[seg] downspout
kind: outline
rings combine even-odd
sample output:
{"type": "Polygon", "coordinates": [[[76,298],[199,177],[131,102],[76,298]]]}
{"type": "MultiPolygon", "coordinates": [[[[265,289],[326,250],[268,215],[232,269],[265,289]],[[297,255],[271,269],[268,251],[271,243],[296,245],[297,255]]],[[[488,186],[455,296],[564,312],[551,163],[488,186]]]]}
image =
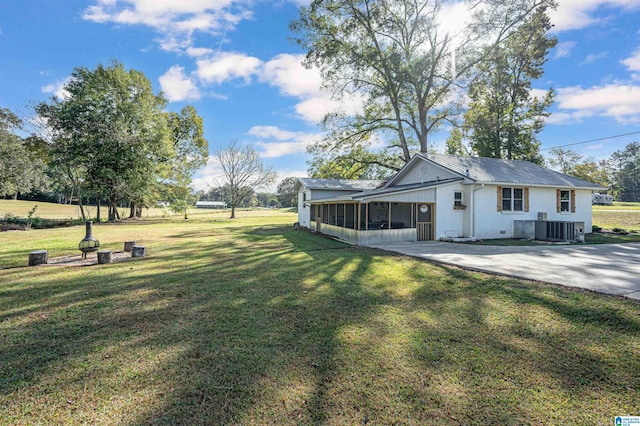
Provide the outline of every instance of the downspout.
{"type": "Polygon", "coordinates": [[[473,189],[472,193],[471,202],[471,219],[470,217],[471,223],[471,238],[475,239],[475,221],[476,209],[475,196],[476,192],[482,189],[484,189],[485,185],[483,182],[479,188],[477,188],[473,189]]]}

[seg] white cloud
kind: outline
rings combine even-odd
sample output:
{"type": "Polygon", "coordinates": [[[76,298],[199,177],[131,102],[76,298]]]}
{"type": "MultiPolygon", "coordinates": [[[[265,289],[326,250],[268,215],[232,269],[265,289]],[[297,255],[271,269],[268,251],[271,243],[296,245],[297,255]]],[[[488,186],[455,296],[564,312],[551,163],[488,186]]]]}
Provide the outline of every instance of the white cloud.
{"type": "Polygon", "coordinates": [[[261,62],[258,58],[238,53],[219,53],[210,58],[201,59],[197,60],[197,68],[195,73],[203,82],[220,84],[233,79],[242,78],[245,82],[249,82],[252,76],[258,73],[261,62]]]}
{"type": "Polygon", "coordinates": [[[556,32],[581,29],[597,23],[603,22],[606,18],[598,17],[595,12],[601,7],[616,8],[621,8],[629,10],[640,8],[640,3],[636,0],[559,0],[557,9],[549,13],[556,32]]]}
{"type": "Polygon", "coordinates": [[[297,97],[302,101],[295,105],[295,110],[298,116],[309,123],[318,124],[328,112],[338,110],[350,114],[354,114],[362,109],[362,99],[359,95],[345,96],[340,102],[332,99],[331,94],[323,90],[320,72],[317,68],[306,69],[302,64],[304,55],[281,54],[263,64],[260,80],[278,88],[282,95],[297,97]]]}
{"type": "Polygon", "coordinates": [[[587,55],[583,61],[582,60],[581,64],[589,64],[598,61],[607,57],[608,57],[609,52],[605,51],[602,52],[594,54],[591,54],[587,55]]]}
{"type": "Polygon", "coordinates": [[[248,132],[249,135],[257,137],[263,140],[257,141],[253,144],[261,149],[261,156],[265,158],[275,158],[293,154],[297,154],[306,152],[307,147],[322,138],[321,134],[286,131],[274,126],[254,126],[248,132]]]}
{"type": "Polygon", "coordinates": [[[321,79],[320,72],[317,68],[307,69],[302,64],[305,55],[282,54],[275,57],[263,65],[261,80],[278,87],[283,95],[302,97],[315,96],[321,94],[321,79]]]}
{"type": "Polygon", "coordinates": [[[558,123],[578,122],[586,118],[595,116],[612,118],[621,123],[631,123],[640,122],[640,86],[625,84],[612,83],[605,85],[584,89],[578,86],[558,89],[557,102],[560,112],[552,115],[548,123],[558,123]]]}
{"type": "Polygon", "coordinates": [[[199,57],[207,55],[213,54],[213,49],[208,48],[204,48],[188,47],[185,52],[188,56],[195,57],[199,57]]]}
{"type": "Polygon", "coordinates": [[[620,62],[627,67],[629,71],[640,71],[640,49],[638,49],[629,57],[620,62]]]}
{"type": "Polygon", "coordinates": [[[41,87],[41,92],[48,94],[52,94],[59,99],[66,99],[70,96],[69,92],[65,90],[65,85],[69,82],[70,78],[69,77],[65,79],[45,86],[41,87]]]}
{"type": "Polygon", "coordinates": [[[171,102],[189,100],[196,100],[200,98],[201,94],[194,83],[184,72],[184,68],[177,65],[170,68],[166,73],[159,78],[160,85],[163,92],[167,99],[171,102]]]}
{"type": "Polygon", "coordinates": [[[266,158],[276,158],[294,154],[305,153],[308,145],[312,144],[313,140],[306,140],[302,139],[302,140],[287,142],[256,142],[255,145],[261,149],[261,157],[266,158]]]}
{"type": "Polygon", "coordinates": [[[562,42],[558,43],[555,49],[555,53],[553,57],[555,59],[557,59],[570,56],[573,49],[576,45],[577,43],[574,41],[565,41],[567,42],[562,42]]]}
{"type": "Polygon", "coordinates": [[[196,32],[218,35],[235,28],[240,21],[251,18],[252,14],[247,8],[250,2],[235,0],[190,0],[186,1],[168,0],[94,0],[95,4],[88,6],[82,15],[84,19],[98,23],[111,23],[123,25],[143,25],[151,27],[161,35],[159,41],[161,48],[171,51],[182,51],[192,46],[192,36],[196,32]]]}
{"type": "Polygon", "coordinates": [[[286,131],[279,128],[275,126],[253,126],[248,132],[248,134],[254,136],[265,139],[275,139],[280,141],[284,141],[293,139],[299,136],[302,133],[296,132],[286,131]]]}

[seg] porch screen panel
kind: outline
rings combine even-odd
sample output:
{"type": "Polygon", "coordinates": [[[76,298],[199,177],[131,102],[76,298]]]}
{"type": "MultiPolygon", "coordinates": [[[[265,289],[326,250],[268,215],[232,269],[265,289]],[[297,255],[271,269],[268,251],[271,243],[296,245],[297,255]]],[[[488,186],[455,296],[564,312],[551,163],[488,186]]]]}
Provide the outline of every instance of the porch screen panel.
{"type": "Polygon", "coordinates": [[[355,220],[354,216],[355,212],[355,205],[353,204],[346,204],[345,209],[345,228],[354,229],[355,229],[355,220]]]}
{"type": "Polygon", "coordinates": [[[345,208],[344,204],[337,204],[336,207],[336,225],[341,227],[345,227],[345,208]]]}
{"type": "Polygon", "coordinates": [[[310,221],[315,221],[316,219],[316,210],[317,206],[315,205],[311,205],[309,206],[310,212],[310,221]]]}
{"type": "Polygon", "coordinates": [[[360,230],[365,230],[366,228],[367,217],[366,204],[360,204],[360,230]]]}
{"type": "Polygon", "coordinates": [[[322,222],[326,224],[329,224],[329,205],[327,204],[322,204],[322,211],[323,209],[322,218],[322,222]]]}

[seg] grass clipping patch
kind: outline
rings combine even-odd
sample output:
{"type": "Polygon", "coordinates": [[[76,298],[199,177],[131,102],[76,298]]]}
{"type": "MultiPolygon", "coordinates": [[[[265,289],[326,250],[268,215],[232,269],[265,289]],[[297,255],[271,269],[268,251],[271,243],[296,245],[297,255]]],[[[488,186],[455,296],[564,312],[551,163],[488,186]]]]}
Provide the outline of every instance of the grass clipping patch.
{"type": "MultiPolygon", "coordinates": [[[[170,220],[100,227],[102,243],[133,235],[154,248],[154,256],[138,263],[126,262],[103,268],[16,268],[0,270],[0,424],[67,423],[144,424],[554,424],[571,417],[573,424],[608,424],[617,415],[640,413],[640,342],[640,303],[474,273],[348,245],[293,230],[294,214],[255,215],[243,211],[238,221],[225,221],[206,215],[187,222],[170,220]]],[[[39,244],[66,244],[55,231],[41,231],[39,244]]]]}

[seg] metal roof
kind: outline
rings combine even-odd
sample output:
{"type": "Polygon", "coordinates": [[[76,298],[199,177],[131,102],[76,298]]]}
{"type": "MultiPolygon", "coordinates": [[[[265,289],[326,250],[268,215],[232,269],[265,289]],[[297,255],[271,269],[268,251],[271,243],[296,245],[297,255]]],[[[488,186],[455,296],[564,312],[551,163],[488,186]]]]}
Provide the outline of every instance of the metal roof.
{"type": "Polygon", "coordinates": [[[352,193],[321,199],[315,199],[307,200],[308,203],[312,204],[329,203],[349,201],[356,201],[387,194],[405,192],[434,187],[460,181],[463,179],[461,178],[451,178],[442,180],[411,184],[397,185],[390,187],[386,187],[360,192],[352,193]]]}
{"type": "Polygon", "coordinates": [[[382,185],[386,181],[378,180],[359,180],[337,179],[299,178],[299,182],[308,189],[323,190],[354,191],[372,190],[382,185]]]}
{"type": "Polygon", "coordinates": [[[465,157],[441,154],[419,154],[422,158],[440,165],[480,183],[494,183],[547,186],[593,189],[601,188],[599,185],[551,170],[527,161],[512,160],[478,157],[465,157]]]}
{"type": "Polygon", "coordinates": [[[374,197],[391,193],[403,192],[439,186],[459,181],[460,181],[464,178],[451,178],[442,180],[423,182],[411,184],[395,185],[352,195],[352,199],[356,199],[374,197]]]}

